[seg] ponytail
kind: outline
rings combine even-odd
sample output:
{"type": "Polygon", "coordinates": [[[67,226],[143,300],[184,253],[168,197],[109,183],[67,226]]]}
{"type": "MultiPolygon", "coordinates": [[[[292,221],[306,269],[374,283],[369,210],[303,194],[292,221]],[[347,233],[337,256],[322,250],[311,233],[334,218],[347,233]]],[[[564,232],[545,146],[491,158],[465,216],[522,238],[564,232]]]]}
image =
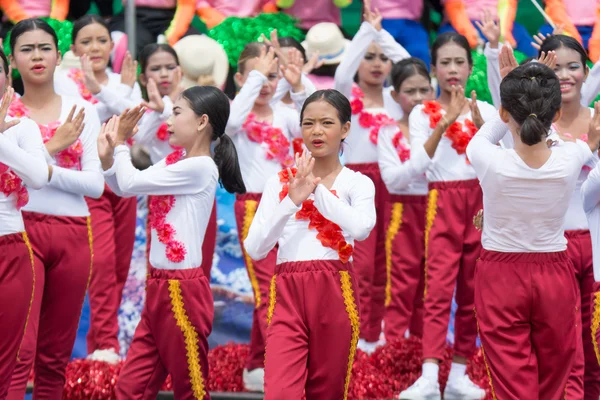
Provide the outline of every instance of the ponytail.
{"type": "Polygon", "coordinates": [[[521,140],[524,144],[529,145],[534,145],[540,142],[544,138],[548,135],[548,128],[538,119],[537,115],[532,113],[526,117],[522,124],[519,132],[521,140]]]}
{"type": "Polygon", "coordinates": [[[221,134],[214,150],[214,161],[217,166],[219,174],[219,181],[222,187],[230,193],[235,193],[242,194],[246,192],[246,189],[242,178],[239,161],[236,148],[231,138],[226,134],[221,134]]]}

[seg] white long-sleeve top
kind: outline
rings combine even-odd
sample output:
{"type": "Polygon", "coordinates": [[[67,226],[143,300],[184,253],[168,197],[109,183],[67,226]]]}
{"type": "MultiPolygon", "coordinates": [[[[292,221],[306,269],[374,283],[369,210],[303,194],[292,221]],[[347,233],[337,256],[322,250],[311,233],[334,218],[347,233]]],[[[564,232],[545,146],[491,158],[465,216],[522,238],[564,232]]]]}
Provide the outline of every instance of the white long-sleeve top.
{"type": "MultiPolygon", "coordinates": [[[[472,180],[476,178],[476,174],[471,164],[467,163],[467,158],[465,154],[458,154],[452,146],[452,141],[444,134],[441,139],[432,160],[432,164],[426,172],[428,182],[472,180]]],[[[424,105],[419,105],[414,108],[409,117],[409,127],[411,148],[415,149],[424,145],[435,129],[430,127],[430,116],[423,112],[424,105]]],[[[478,100],[477,103],[481,114],[484,121],[487,121],[497,115],[496,109],[489,104],[478,100]]],[[[472,120],[471,111],[458,117],[456,121],[463,124],[463,130],[465,130],[464,121],[468,119],[472,120]]],[[[445,116],[446,111],[442,109],[441,112],[445,116]]]]}
{"type": "Polygon", "coordinates": [[[104,173],[108,185],[116,194],[122,197],[130,197],[138,195],[172,195],[175,199],[175,204],[166,216],[166,220],[175,230],[174,239],[184,244],[186,250],[186,254],[183,261],[178,263],[170,261],[166,256],[166,246],[159,241],[156,230],[152,229],[151,235],[152,244],[150,252],[150,263],[154,268],[163,269],[187,269],[199,267],[202,263],[202,246],[198,243],[203,241],[213,206],[218,178],[218,170],[212,158],[206,156],[186,158],[168,166],[164,159],[143,171],[138,170],[132,165],[129,147],[120,144],[115,150],[113,166],[104,173]]]}
{"type": "MultiPolygon", "coordinates": [[[[484,51],[487,62],[487,72],[488,84],[493,103],[496,108],[499,108],[501,104],[500,89],[500,85],[502,80],[498,63],[500,50],[504,44],[500,44],[497,49],[490,48],[489,43],[486,43],[484,51]]],[[[600,92],[600,62],[597,62],[590,71],[581,89],[581,104],[585,106],[589,106],[600,92]]]]}
{"type": "MultiPolygon", "coordinates": [[[[107,84],[101,86],[101,90],[98,94],[94,96],[99,102],[93,105],[101,122],[107,121],[114,115],[119,115],[126,109],[139,105],[143,100],[140,88],[136,81],[133,88],[127,85],[121,83],[121,75],[107,70],[108,80],[107,84]]],[[[76,97],[81,97],[80,89],[76,82],[69,76],[71,70],[65,70],[58,73],[54,76],[55,89],[58,94],[76,97]]]]}
{"type": "MultiPolygon", "coordinates": [[[[262,193],[266,180],[276,174],[283,168],[278,160],[268,160],[266,156],[265,145],[249,140],[244,130],[243,125],[250,113],[263,85],[267,79],[264,75],[254,69],[249,75],[245,83],[231,105],[231,110],[225,133],[231,137],[236,147],[240,164],[243,179],[248,193],[262,193]]],[[[298,112],[293,110],[279,102],[271,105],[273,112],[272,126],[281,129],[282,133],[290,142],[290,154],[292,150],[292,138],[301,137],[299,116],[298,112]]]]}
{"type": "MultiPolygon", "coordinates": [[[[295,214],[302,208],[296,206],[288,195],[281,202],[278,197],[283,185],[276,174],[268,180],[256,214],[250,227],[248,235],[244,242],[244,247],[251,258],[257,260],[265,258],[271,249],[278,243],[277,263],[314,260],[339,260],[337,251],[323,246],[317,238],[318,231],[307,228],[310,222],[296,219],[295,214]]],[[[337,197],[322,184],[318,185],[314,193],[310,197],[318,211],[328,220],[340,226],[346,242],[353,245],[355,240],[364,240],[375,225],[376,217],[374,200],[375,192],[373,183],[368,177],[344,167],[336,178],[331,189],[336,191],[337,197]]]]}
{"type": "Polygon", "coordinates": [[[65,122],[73,106],[77,106],[76,114],[82,106],[85,110],[84,129],[80,136],[83,148],[83,153],[81,157],[81,170],[69,169],[57,166],[55,158],[51,158],[44,146],[46,160],[53,168],[52,176],[48,184],[39,190],[30,190],[29,195],[29,202],[22,210],[52,215],[77,217],[89,216],[89,210],[84,197],[98,198],[102,195],[104,188],[104,181],[101,171],[101,167],[97,147],[97,139],[100,128],[100,122],[92,104],[82,99],[63,95],[62,100],[61,113],[59,119],[61,123],[65,122]]]}
{"type": "MultiPolygon", "coordinates": [[[[6,165],[18,176],[29,191],[42,188],[48,182],[48,167],[45,157],[45,150],[37,123],[27,118],[21,118],[19,124],[0,134],[0,162],[6,165]]],[[[16,233],[25,231],[21,211],[16,208],[16,194],[6,195],[0,191],[0,236],[16,233]]],[[[6,121],[13,120],[9,116],[6,121]]]]}
{"type": "Polygon", "coordinates": [[[508,126],[501,121],[500,117],[496,116],[482,127],[468,145],[467,154],[480,182],[483,192],[484,215],[483,222],[482,245],[484,249],[501,252],[550,252],[565,251],[567,243],[563,228],[567,207],[582,166],[593,156],[587,144],[579,140],[575,142],[566,142],[551,148],[551,155],[544,165],[536,169],[529,167],[519,156],[514,149],[505,149],[496,145],[507,132],[508,126]]]}
{"type": "Polygon", "coordinates": [[[171,100],[167,95],[163,97],[164,108],[162,114],[155,111],[147,112],[142,118],[138,125],[138,131],[134,138],[135,142],[141,144],[148,150],[150,158],[153,164],[157,163],[175,150],[173,148],[167,140],[162,140],[157,136],[157,132],[166,121],[172,116],[173,104],[171,100]]]}
{"type": "Polygon", "coordinates": [[[291,96],[292,101],[295,108],[298,112],[301,110],[305,100],[317,90],[314,84],[306,74],[302,74],[301,81],[304,86],[304,91],[295,93],[292,89],[288,81],[284,78],[280,79],[277,86],[276,91],[270,103],[273,105],[279,103],[285,96],[289,92],[291,96]]]}
{"type": "MultiPolygon", "coordinates": [[[[348,99],[352,101],[352,91],[353,79],[368,48],[372,42],[377,43],[385,54],[395,63],[411,56],[386,30],[377,31],[369,22],[364,22],[350,44],[344,58],[336,70],[335,79],[335,89],[345,95],[348,99]]],[[[371,128],[363,128],[359,122],[359,114],[354,114],[352,118],[350,133],[344,143],[344,159],[347,164],[368,163],[377,163],[377,145],[370,140],[369,135],[371,128]]],[[[384,114],[391,117],[398,117],[398,105],[391,97],[389,88],[383,88],[384,108],[368,108],[363,111],[373,114],[384,114]]]]}
{"type": "Polygon", "coordinates": [[[600,282],[600,163],[598,163],[594,169],[590,173],[581,188],[581,194],[584,208],[588,221],[592,242],[594,278],[596,282],[600,282]]]}
{"type": "Polygon", "coordinates": [[[432,162],[421,145],[413,150],[407,142],[407,147],[411,150],[410,159],[402,162],[393,143],[394,136],[400,132],[398,126],[387,126],[380,130],[378,142],[378,162],[382,178],[389,192],[393,194],[424,195],[428,194],[428,183],[426,179],[425,172],[432,162]]]}

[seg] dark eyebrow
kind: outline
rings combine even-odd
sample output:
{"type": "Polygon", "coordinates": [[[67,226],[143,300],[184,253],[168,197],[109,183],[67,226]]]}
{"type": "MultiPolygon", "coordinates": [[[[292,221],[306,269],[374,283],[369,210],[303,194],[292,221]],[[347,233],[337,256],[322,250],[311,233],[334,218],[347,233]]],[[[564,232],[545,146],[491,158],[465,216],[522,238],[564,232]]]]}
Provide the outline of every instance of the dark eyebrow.
{"type": "MultiPolygon", "coordinates": [[[[31,47],[36,47],[36,45],[34,44],[23,44],[25,45],[21,45],[20,48],[31,47]]],[[[37,45],[38,47],[49,46],[52,44],[50,43],[41,43],[37,45]]]]}
{"type": "Polygon", "coordinates": [[[173,111],[178,110],[182,109],[181,108],[180,106],[174,106],[173,109],[173,111]]]}

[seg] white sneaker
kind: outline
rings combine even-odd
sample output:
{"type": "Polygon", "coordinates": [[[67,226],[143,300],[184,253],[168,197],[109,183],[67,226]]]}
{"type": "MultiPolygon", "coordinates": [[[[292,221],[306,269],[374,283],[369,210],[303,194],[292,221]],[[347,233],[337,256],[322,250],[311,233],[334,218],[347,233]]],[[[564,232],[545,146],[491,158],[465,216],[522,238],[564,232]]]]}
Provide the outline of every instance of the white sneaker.
{"type": "Polygon", "coordinates": [[[409,400],[441,400],[441,396],[439,383],[435,381],[432,381],[422,375],[414,384],[399,394],[398,399],[409,400]]]}
{"type": "Polygon", "coordinates": [[[444,393],[444,400],[479,400],[484,398],[486,394],[485,390],[482,389],[471,381],[468,375],[464,375],[455,381],[448,381],[444,393]]]}
{"type": "Polygon", "coordinates": [[[264,368],[259,368],[249,371],[246,369],[243,370],[243,381],[244,387],[247,391],[252,392],[264,392],[264,368]]]}
{"type": "Polygon", "coordinates": [[[114,348],[108,349],[101,349],[95,350],[92,354],[88,355],[87,359],[93,361],[99,361],[108,363],[114,365],[118,364],[121,360],[121,358],[116,352],[114,348]]]}
{"type": "Polygon", "coordinates": [[[366,353],[370,355],[375,351],[378,346],[378,342],[368,342],[364,339],[359,339],[357,346],[357,348],[366,353]]]}

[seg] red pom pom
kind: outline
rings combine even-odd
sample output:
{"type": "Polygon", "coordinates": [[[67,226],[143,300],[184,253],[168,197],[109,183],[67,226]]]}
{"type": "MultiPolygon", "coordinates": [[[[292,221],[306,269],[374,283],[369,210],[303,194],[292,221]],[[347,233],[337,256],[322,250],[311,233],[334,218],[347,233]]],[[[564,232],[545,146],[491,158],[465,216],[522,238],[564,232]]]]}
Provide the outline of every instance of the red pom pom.
{"type": "Polygon", "coordinates": [[[115,389],[117,378],[123,364],[112,365],[104,362],[84,360],[74,360],[67,366],[66,373],[66,380],[63,394],[63,398],[75,400],[87,400],[91,399],[104,400],[115,399],[115,389]]]}
{"type": "Polygon", "coordinates": [[[180,242],[173,240],[167,244],[166,249],[166,255],[169,261],[173,262],[178,263],[183,261],[187,252],[184,245],[180,242]]]}

